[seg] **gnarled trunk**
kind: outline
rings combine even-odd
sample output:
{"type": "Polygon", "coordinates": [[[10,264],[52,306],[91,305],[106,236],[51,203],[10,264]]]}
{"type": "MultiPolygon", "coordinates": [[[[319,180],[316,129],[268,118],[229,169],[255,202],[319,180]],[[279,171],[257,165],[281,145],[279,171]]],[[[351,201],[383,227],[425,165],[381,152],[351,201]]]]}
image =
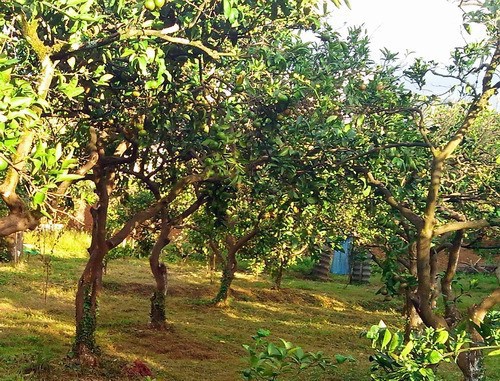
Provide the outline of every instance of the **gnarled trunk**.
{"type": "Polygon", "coordinates": [[[216,296],[213,300],[213,304],[220,306],[227,303],[228,294],[233,280],[234,280],[235,274],[237,267],[236,253],[232,253],[230,252],[222,270],[222,274],[219,291],[216,296]]]}
{"type": "Polygon", "coordinates": [[[150,320],[151,327],[157,329],[164,329],[166,326],[166,315],[165,300],[167,289],[167,269],[164,263],[160,262],[160,255],[163,248],[170,243],[169,235],[172,229],[171,223],[164,218],[162,225],[160,234],[152,250],[150,258],[150,267],[156,283],[156,288],[150,299],[151,303],[150,320]]]}
{"type": "Polygon", "coordinates": [[[14,263],[15,264],[19,262],[21,255],[23,251],[23,233],[24,232],[20,231],[5,237],[0,237],[0,249],[3,253],[0,256],[0,261],[3,260],[14,263]]]}
{"type": "Polygon", "coordinates": [[[477,351],[472,351],[460,353],[457,360],[457,363],[464,377],[464,381],[483,381],[486,379],[483,358],[484,357],[482,351],[476,350],[477,351]]]}
{"type": "Polygon", "coordinates": [[[89,250],[90,257],[79,281],[75,300],[76,310],[76,331],[75,340],[73,348],[73,354],[83,365],[94,366],[98,364],[99,349],[95,340],[95,335],[97,320],[98,294],[102,286],[103,260],[109,249],[106,239],[107,227],[106,229],[109,200],[109,195],[113,187],[114,173],[101,166],[95,168],[96,193],[98,196],[98,203],[92,210],[93,221],[92,240],[89,250]]]}
{"type": "Polygon", "coordinates": [[[445,318],[450,326],[453,327],[459,321],[461,317],[456,305],[455,296],[452,287],[452,282],[455,276],[459,258],[460,250],[464,235],[463,229],[456,232],[451,245],[448,251],[449,253],[447,268],[444,276],[441,281],[441,287],[445,309],[445,318]]]}

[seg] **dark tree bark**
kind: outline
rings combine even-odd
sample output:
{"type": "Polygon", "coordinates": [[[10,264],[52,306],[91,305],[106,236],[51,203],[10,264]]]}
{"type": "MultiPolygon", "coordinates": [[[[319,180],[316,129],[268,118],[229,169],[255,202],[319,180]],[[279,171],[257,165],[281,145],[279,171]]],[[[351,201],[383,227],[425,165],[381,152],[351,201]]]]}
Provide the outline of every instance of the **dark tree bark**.
{"type": "MultiPolygon", "coordinates": [[[[405,339],[407,342],[410,338],[410,334],[412,331],[421,330],[423,325],[423,323],[412,301],[412,296],[416,290],[408,287],[405,292],[405,312],[407,320],[405,328],[405,339]]],[[[417,277],[416,254],[415,245],[410,245],[408,251],[409,255],[408,262],[408,270],[412,276],[417,277]]]]}
{"type": "Polygon", "coordinates": [[[76,307],[76,334],[73,349],[74,354],[82,364],[89,366],[96,366],[98,362],[99,349],[96,343],[95,338],[97,315],[97,304],[98,294],[102,286],[103,260],[109,249],[106,239],[109,196],[114,184],[114,173],[101,163],[94,168],[94,179],[96,186],[96,193],[98,197],[98,203],[92,208],[93,220],[92,240],[89,250],[90,257],[78,283],[75,303],[76,307]]]}
{"type": "Polygon", "coordinates": [[[166,314],[165,301],[167,289],[167,269],[165,264],[160,261],[160,255],[163,248],[170,243],[169,235],[172,229],[171,223],[164,216],[161,226],[160,234],[153,247],[149,261],[151,270],[156,284],[156,288],[150,299],[151,303],[150,320],[151,327],[155,329],[166,329],[166,314]]]}
{"type": "Polygon", "coordinates": [[[234,279],[237,268],[236,251],[232,250],[228,252],[227,257],[223,262],[222,276],[221,277],[219,290],[217,294],[213,300],[213,304],[217,306],[224,306],[227,302],[228,294],[232,283],[234,279]]]}
{"type": "Polygon", "coordinates": [[[448,257],[447,268],[444,276],[441,281],[441,290],[442,292],[445,310],[445,318],[450,326],[451,327],[455,326],[461,319],[461,315],[456,306],[455,296],[452,287],[452,282],[455,276],[459,258],[460,251],[464,236],[463,230],[461,230],[456,232],[448,252],[448,257]]]}
{"type": "Polygon", "coordinates": [[[167,290],[168,280],[167,276],[168,274],[166,265],[160,261],[160,256],[163,248],[170,243],[170,234],[175,224],[180,224],[186,218],[195,212],[206,200],[205,196],[201,196],[191,205],[179,215],[169,220],[163,211],[160,233],[150,255],[150,267],[156,284],[156,288],[150,299],[151,303],[150,320],[151,327],[157,329],[162,329],[166,328],[166,314],[165,301],[167,290]]]}
{"type": "Polygon", "coordinates": [[[280,261],[278,268],[275,275],[273,288],[276,290],[281,290],[282,281],[284,272],[284,270],[288,264],[288,258],[281,258],[280,261]]]}

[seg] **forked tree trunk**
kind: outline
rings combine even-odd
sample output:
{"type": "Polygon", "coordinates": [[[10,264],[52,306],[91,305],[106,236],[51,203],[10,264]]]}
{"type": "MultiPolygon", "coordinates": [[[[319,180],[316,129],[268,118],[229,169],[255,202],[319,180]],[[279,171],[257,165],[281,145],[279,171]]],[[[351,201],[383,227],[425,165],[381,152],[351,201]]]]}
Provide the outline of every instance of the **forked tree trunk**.
{"type": "Polygon", "coordinates": [[[234,280],[235,274],[237,268],[236,251],[229,251],[227,257],[226,261],[224,262],[224,266],[222,270],[222,275],[220,283],[220,287],[218,292],[216,296],[212,301],[214,305],[221,306],[227,303],[228,294],[233,280],[234,280]]]}
{"type": "Polygon", "coordinates": [[[178,216],[172,219],[168,219],[163,210],[161,229],[158,238],[153,247],[150,258],[150,267],[156,284],[156,288],[150,299],[151,303],[150,314],[150,324],[153,329],[162,329],[166,328],[166,310],[165,301],[167,290],[168,275],[166,265],[160,261],[160,256],[163,248],[170,243],[170,237],[174,224],[180,223],[186,218],[192,214],[206,201],[205,197],[200,197],[178,216]]]}
{"type": "Polygon", "coordinates": [[[274,285],[273,289],[277,290],[281,290],[281,286],[283,277],[284,269],[288,264],[288,260],[285,258],[280,260],[279,266],[276,273],[274,281],[274,285]]]}
{"type": "Polygon", "coordinates": [[[97,319],[98,295],[102,285],[103,264],[103,260],[108,251],[108,246],[106,240],[106,229],[109,200],[109,195],[113,186],[114,175],[107,170],[97,166],[95,169],[96,194],[98,195],[98,205],[92,210],[93,218],[93,222],[92,241],[89,249],[90,257],[78,284],[75,303],[76,307],[76,334],[73,349],[74,356],[79,360],[82,365],[91,366],[96,366],[98,363],[99,349],[95,340],[95,335],[97,319]]]}
{"type": "Polygon", "coordinates": [[[171,224],[165,218],[162,222],[160,234],[152,250],[150,258],[150,267],[156,283],[156,288],[151,297],[150,324],[153,329],[166,329],[166,312],[165,301],[167,289],[167,269],[164,263],[160,262],[160,255],[163,248],[170,243],[169,235],[172,229],[171,224]]]}

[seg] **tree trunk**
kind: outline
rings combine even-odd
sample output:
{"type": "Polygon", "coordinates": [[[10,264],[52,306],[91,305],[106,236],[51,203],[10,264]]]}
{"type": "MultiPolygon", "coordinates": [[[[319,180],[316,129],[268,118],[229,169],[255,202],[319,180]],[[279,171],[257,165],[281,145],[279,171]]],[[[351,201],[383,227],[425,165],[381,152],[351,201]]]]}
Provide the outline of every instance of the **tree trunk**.
{"type": "Polygon", "coordinates": [[[227,234],[225,238],[225,244],[227,252],[227,259],[224,261],[221,251],[215,243],[211,239],[209,242],[210,245],[217,258],[218,258],[223,262],[224,266],[222,272],[221,283],[219,291],[215,298],[211,302],[218,306],[226,304],[229,290],[232,282],[234,279],[237,266],[236,253],[241,249],[257,235],[259,231],[257,222],[252,230],[237,240],[232,234],[227,234]]]}
{"type": "Polygon", "coordinates": [[[172,228],[170,223],[165,217],[162,222],[161,232],[152,250],[150,258],[150,267],[156,283],[156,289],[150,299],[151,303],[150,322],[151,327],[155,329],[166,329],[166,317],[165,300],[167,289],[167,269],[164,263],[160,262],[160,255],[163,248],[170,243],[169,235],[172,228]]]}
{"type": "MultiPolygon", "coordinates": [[[[73,353],[82,365],[89,366],[94,366],[98,365],[98,357],[100,352],[95,340],[95,335],[97,319],[97,296],[102,283],[102,270],[99,270],[98,261],[90,260],[79,282],[76,297],[76,331],[75,342],[73,348],[73,353]]],[[[93,253],[94,258],[98,256],[98,253],[93,253]]]]}
{"type": "Polygon", "coordinates": [[[97,304],[98,294],[102,286],[103,260],[109,249],[106,239],[107,227],[106,228],[109,202],[109,195],[113,186],[114,174],[98,165],[95,169],[96,194],[98,195],[98,204],[92,209],[93,220],[92,241],[89,249],[90,257],[78,284],[75,303],[76,307],[76,334],[73,349],[74,356],[79,360],[82,365],[90,366],[94,366],[98,365],[99,349],[95,340],[95,335],[97,319],[97,304]]]}
{"type": "Polygon", "coordinates": [[[23,251],[23,231],[17,232],[4,237],[0,237],[0,249],[3,253],[0,257],[0,262],[4,258],[3,260],[17,264],[23,251]]]}
{"type": "Polygon", "coordinates": [[[482,381],[486,380],[482,351],[476,350],[477,351],[472,351],[460,353],[458,357],[457,363],[464,377],[464,381],[482,381]]]}
{"type": "Polygon", "coordinates": [[[461,318],[460,314],[456,306],[455,296],[452,287],[452,282],[455,276],[461,247],[464,235],[463,229],[456,232],[452,242],[452,245],[449,250],[449,254],[446,272],[441,281],[441,287],[445,309],[445,318],[450,326],[451,327],[455,326],[456,324],[461,318]]]}
{"type": "MultiPolygon", "coordinates": [[[[405,305],[404,312],[406,316],[405,337],[405,341],[408,341],[410,338],[410,333],[413,331],[422,329],[423,323],[412,301],[412,296],[416,289],[408,287],[405,292],[405,305]]],[[[412,276],[417,277],[416,252],[416,245],[410,245],[408,251],[409,255],[408,270],[412,276]]]]}
{"type": "Polygon", "coordinates": [[[282,280],[284,272],[284,268],[288,265],[288,258],[284,258],[280,260],[280,263],[275,276],[274,283],[275,283],[273,289],[278,290],[282,289],[281,288],[282,280]]]}
{"type": "Polygon", "coordinates": [[[234,279],[237,266],[236,252],[229,251],[228,256],[223,268],[220,287],[217,295],[212,301],[214,305],[221,306],[226,304],[231,284],[234,279]]]}
{"type": "Polygon", "coordinates": [[[283,262],[281,261],[276,274],[274,282],[275,283],[273,288],[276,290],[280,290],[283,276],[283,272],[284,266],[283,262]]]}

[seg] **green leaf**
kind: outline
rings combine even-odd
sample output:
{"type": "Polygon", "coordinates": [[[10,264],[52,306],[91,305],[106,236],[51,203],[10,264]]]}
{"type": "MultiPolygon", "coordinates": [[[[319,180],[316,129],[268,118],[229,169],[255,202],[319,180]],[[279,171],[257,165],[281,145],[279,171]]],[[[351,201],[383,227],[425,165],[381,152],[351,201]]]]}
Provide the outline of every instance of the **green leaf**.
{"type": "Polygon", "coordinates": [[[270,331],[265,329],[259,329],[257,332],[257,337],[268,337],[270,335],[270,331]]]}
{"type": "Polygon", "coordinates": [[[82,179],[84,176],[76,174],[62,174],[58,176],[56,181],[60,182],[65,181],[71,181],[75,180],[82,179]]]}
{"type": "Polygon", "coordinates": [[[443,344],[447,341],[449,337],[449,333],[445,330],[440,330],[436,332],[437,334],[436,340],[435,338],[436,343],[443,344]]]}
{"type": "Polygon", "coordinates": [[[283,342],[285,348],[288,350],[290,350],[293,346],[293,344],[292,343],[287,341],[283,339],[279,339],[283,342]]]}
{"type": "Polygon", "coordinates": [[[38,159],[34,158],[31,159],[33,166],[34,166],[32,171],[31,174],[34,175],[40,170],[42,163],[42,161],[38,159]]]}
{"type": "Polygon", "coordinates": [[[347,360],[348,360],[348,357],[342,355],[336,354],[335,356],[335,360],[336,360],[338,364],[342,364],[343,363],[347,360]]]}
{"type": "Polygon", "coordinates": [[[273,343],[269,343],[267,349],[268,354],[271,356],[280,356],[281,354],[281,353],[278,349],[273,343]]]}
{"type": "Polygon", "coordinates": [[[299,361],[304,358],[305,354],[302,348],[298,347],[297,346],[297,351],[296,349],[294,356],[295,354],[295,356],[299,361]]]}
{"type": "Polygon", "coordinates": [[[231,6],[231,0],[223,0],[223,5],[224,15],[226,19],[229,19],[231,12],[232,7],[231,6]]]}
{"type": "Polygon", "coordinates": [[[17,108],[28,107],[33,101],[34,100],[30,97],[15,97],[10,100],[10,104],[11,108],[17,108]]]}
{"type": "Polygon", "coordinates": [[[46,194],[46,189],[45,189],[41,191],[37,191],[33,197],[33,203],[35,206],[43,204],[44,200],[45,202],[46,194]]]}
{"type": "Polygon", "coordinates": [[[433,370],[430,368],[420,368],[419,371],[420,374],[425,377],[425,379],[430,381],[431,380],[435,380],[435,376],[433,370]]]}
{"type": "Polygon", "coordinates": [[[431,352],[427,354],[426,359],[430,364],[436,364],[440,362],[443,358],[442,354],[438,351],[436,350],[432,350],[431,352]]]}
{"type": "Polygon", "coordinates": [[[392,337],[391,341],[388,348],[389,353],[394,352],[397,348],[400,342],[400,338],[399,334],[394,334],[392,337]]]}
{"type": "Polygon", "coordinates": [[[232,8],[230,13],[228,19],[231,24],[235,24],[238,19],[239,13],[238,9],[234,8],[232,8]]]}
{"type": "Polygon", "coordinates": [[[385,330],[381,345],[381,349],[383,350],[389,343],[392,337],[392,336],[391,332],[387,329],[385,329],[385,330]]]}
{"type": "Polygon", "coordinates": [[[496,356],[500,355],[500,349],[495,349],[497,350],[494,350],[488,353],[487,355],[490,356],[496,356]]]}
{"type": "Polygon", "coordinates": [[[414,345],[413,341],[409,341],[404,348],[401,353],[400,356],[403,358],[407,357],[409,353],[410,353],[414,346],[414,345]]]}
{"type": "Polygon", "coordinates": [[[326,123],[329,124],[338,119],[338,116],[334,115],[329,116],[326,120],[326,123]]]}
{"type": "Polygon", "coordinates": [[[98,82],[104,83],[107,82],[113,78],[114,76],[115,75],[111,74],[107,73],[109,74],[105,74],[100,77],[98,82]]]}

